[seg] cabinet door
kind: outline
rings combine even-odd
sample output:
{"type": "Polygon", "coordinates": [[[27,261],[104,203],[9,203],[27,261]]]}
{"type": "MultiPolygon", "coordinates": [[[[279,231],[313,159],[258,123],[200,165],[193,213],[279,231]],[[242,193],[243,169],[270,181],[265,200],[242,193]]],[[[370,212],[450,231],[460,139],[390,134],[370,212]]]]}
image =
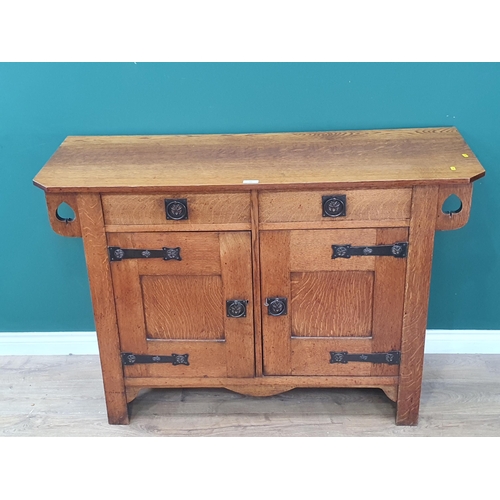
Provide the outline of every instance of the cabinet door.
{"type": "Polygon", "coordinates": [[[168,232],[162,233],[108,233],[110,258],[122,353],[131,353],[134,364],[128,366],[126,355],[124,360],[126,377],[250,377],[254,375],[254,348],[251,251],[250,232],[168,232]],[[189,355],[179,359],[182,363],[171,363],[175,355],[189,355]],[[114,252],[123,259],[113,262],[114,252]],[[167,261],[162,255],[170,250],[167,261]]]}
{"type": "Polygon", "coordinates": [[[399,371],[399,365],[377,362],[381,359],[370,355],[353,362],[353,355],[387,353],[400,350],[406,265],[406,257],[370,255],[390,251],[389,245],[407,241],[408,232],[406,228],[387,229],[356,229],[265,231],[261,234],[262,298],[269,306],[263,306],[264,371],[265,375],[396,375],[399,371]],[[366,252],[349,258],[334,257],[333,245],[342,246],[363,247],[352,253],[366,252]],[[276,299],[286,299],[286,311],[282,308],[276,299]],[[334,353],[346,354],[350,356],[339,356],[334,353]]]}

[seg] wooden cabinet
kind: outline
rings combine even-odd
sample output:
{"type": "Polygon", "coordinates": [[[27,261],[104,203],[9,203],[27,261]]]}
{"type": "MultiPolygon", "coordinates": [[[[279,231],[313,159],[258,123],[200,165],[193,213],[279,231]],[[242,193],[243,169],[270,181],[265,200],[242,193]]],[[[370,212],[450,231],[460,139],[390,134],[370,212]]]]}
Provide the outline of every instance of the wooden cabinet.
{"type": "Polygon", "coordinates": [[[434,230],[458,229],[467,222],[471,205],[472,181],[484,175],[484,170],[455,128],[434,128],[373,131],[209,136],[68,137],[33,182],[45,190],[51,226],[63,236],[83,237],[96,323],[108,412],[110,424],[129,423],[127,406],[143,387],[223,387],[248,395],[267,396],[299,387],[376,387],[397,403],[396,423],[415,426],[418,416],[434,230]],[[461,199],[462,207],[448,214],[442,211],[443,201],[454,193],[461,199]],[[76,211],[74,220],[60,218],[56,208],[64,201],[76,211]]]}

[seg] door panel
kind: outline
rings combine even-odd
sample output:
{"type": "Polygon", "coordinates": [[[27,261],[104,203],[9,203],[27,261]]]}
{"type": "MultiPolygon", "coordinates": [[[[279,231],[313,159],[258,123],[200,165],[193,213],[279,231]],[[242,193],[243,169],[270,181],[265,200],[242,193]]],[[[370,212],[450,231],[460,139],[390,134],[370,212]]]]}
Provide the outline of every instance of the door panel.
{"type": "Polygon", "coordinates": [[[224,339],[223,302],[223,295],[222,280],[220,276],[142,276],[141,280],[146,328],[146,335],[148,339],[175,339],[220,340],[224,339]]]}
{"type": "Polygon", "coordinates": [[[375,256],[365,256],[359,259],[355,258],[345,259],[332,259],[332,244],[350,244],[354,246],[376,245],[377,229],[338,229],[334,230],[290,230],[290,246],[289,250],[290,268],[293,272],[333,271],[364,270],[373,271],[375,266],[375,256]]]}
{"type": "Polygon", "coordinates": [[[124,366],[124,372],[126,377],[215,377],[224,377],[228,376],[227,362],[227,344],[223,341],[201,341],[191,340],[187,341],[151,340],[146,343],[144,349],[138,354],[147,354],[153,356],[169,356],[174,353],[181,354],[189,354],[189,366],[181,364],[175,366],[169,363],[161,364],[140,364],[129,366],[124,366]]]}
{"type": "Polygon", "coordinates": [[[371,376],[371,363],[351,363],[343,364],[337,363],[333,364],[329,363],[330,357],[329,353],[333,351],[337,352],[346,351],[350,353],[354,352],[367,353],[372,352],[372,342],[371,338],[361,338],[353,339],[345,338],[341,339],[329,338],[314,338],[308,339],[292,338],[290,342],[291,356],[291,374],[294,375],[361,376],[371,376]]]}
{"type": "Polygon", "coordinates": [[[399,350],[401,333],[406,265],[406,258],[366,255],[332,259],[332,245],[372,246],[407,241],[408,233],[406,228],[375,229],[262,231],[261,236],[262,289],[263,298],[282,297],[288,300],[287,314],[280,316],[271,316],[265,306],[262,312],[264,347],[264,374],[269,375],[396,375],[400,366],[365,362],[330,363],[331,352],[347,352],[351,354],[366,354],[399,350]]]}
{"type": "Polygon", "coordinates": [[[330,272],[291,273],[291,283],[292,337],[350,337],[371,336],[372,326],[372,313],[374,278],[374,271],[357,271],[347,272],[334,271],[330,272]],[[323,314],[318,314],[318,309],[323,314]]]}
{"type": "Polygon", "coordinates": [[[137,355],[168,356],[175,354],[189,354],[189,365],[174,365],[170,363],[137,364],[124,367],[126,376],[135,377],[197,377],[202,376],[225,377],[250,377],[254,375],[254,348],[252,288],[251,245],[250,232],[204,233],[169,232],[165,233],[108,233],[108,245],[125,249],[157,250],[164,248],[180,248],[181,260],[157,258],[132,258],[111,262],[111,267],[120,334],[121,351],[137,355]],[[246,314],[239,317],[227,317],[226,302],[234,300],[247,301],[246,314]]]}
{"type": "MultiPolygon", "coordinates": [[[[173,248],[180,247],[180,255],[182,260],[163,261],[162,259],[140,259],[136,260],[140,275],[197,275],[221,275],[220,246],[219,233],[215,232],[160,232],[158,233],[131,233],[133,248],[160,249],[164,247],[173,248]]],[[[108,233],[108,241],[114,234],[108,233]]],[[[116,233],[121,236],[126,233],[116,233]]]]}

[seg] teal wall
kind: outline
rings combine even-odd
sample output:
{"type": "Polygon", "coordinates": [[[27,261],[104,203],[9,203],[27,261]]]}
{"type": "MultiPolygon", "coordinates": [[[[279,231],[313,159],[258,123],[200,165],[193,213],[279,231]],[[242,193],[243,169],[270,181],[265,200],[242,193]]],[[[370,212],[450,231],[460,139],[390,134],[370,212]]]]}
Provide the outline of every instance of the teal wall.
{"type": "Polygon", "coordinates": [[[487,176],[476,183],[471,216],[468,225],[461,230],[437,233],[432,277],[429,328],[464,329],[500,329],[500,267],[499,263],[500,233],[497,222],[500,212],[500,198],[497,193],[500,171],[500,64],[130,64],[0,64],[0,331],[78,331],[94,329],[82,241],[56,235],[49,226],[43,192],[32,185],[32,179],[67,135],[222,133],[301,131],[442,126],[456,126],[487,170],[487,176]]]}

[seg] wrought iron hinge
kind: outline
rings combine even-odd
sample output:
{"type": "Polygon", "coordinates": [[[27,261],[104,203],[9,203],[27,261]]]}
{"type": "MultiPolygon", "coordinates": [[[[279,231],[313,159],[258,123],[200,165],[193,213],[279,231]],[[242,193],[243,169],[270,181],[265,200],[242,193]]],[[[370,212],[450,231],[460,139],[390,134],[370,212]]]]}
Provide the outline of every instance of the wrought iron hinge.
{"type": "Polygon", "coordinates": [[[399,242],[392,245],[362,246],[352,246],[348,244],[344,245],[332,245],[333,254],[332,255],[332,259],[340,258],[344,258],[348,259],[352,256],[392,256],[398,258],[404,258],[407,256],[408,242],[399,242]]]}
{"type": "Polygon", "coordinates": [[[165,363],[170,363],[175,366],[176,365],[185,365],[189,366],[188,358],[189,354],[172,354],[171,356],[147,355],[141,355],[130,353],[121,353],[122,363],[124,365],[146,364],[165,363]]]}
{"type": "Polygon", "coordinates": [[[161,258],[164,260],[182,260],[180,253],[181,247],[171,248],[164,247],[160,250],[136,249],[124,249],[120,247],[108,247],[110,261],[120,261],[124,259],[142,259],[161,258]]]}
{"type": "Polygon", "coordinates": [[[330,364],[339,363],[345,364],[349,362],[361,362],[380,363],[392,365],[400,365],[401,353],[400,351],[391,351],[384,353],[356,354],[350,354],[346,351],[341,352],[330,352],[330,364]]]}

